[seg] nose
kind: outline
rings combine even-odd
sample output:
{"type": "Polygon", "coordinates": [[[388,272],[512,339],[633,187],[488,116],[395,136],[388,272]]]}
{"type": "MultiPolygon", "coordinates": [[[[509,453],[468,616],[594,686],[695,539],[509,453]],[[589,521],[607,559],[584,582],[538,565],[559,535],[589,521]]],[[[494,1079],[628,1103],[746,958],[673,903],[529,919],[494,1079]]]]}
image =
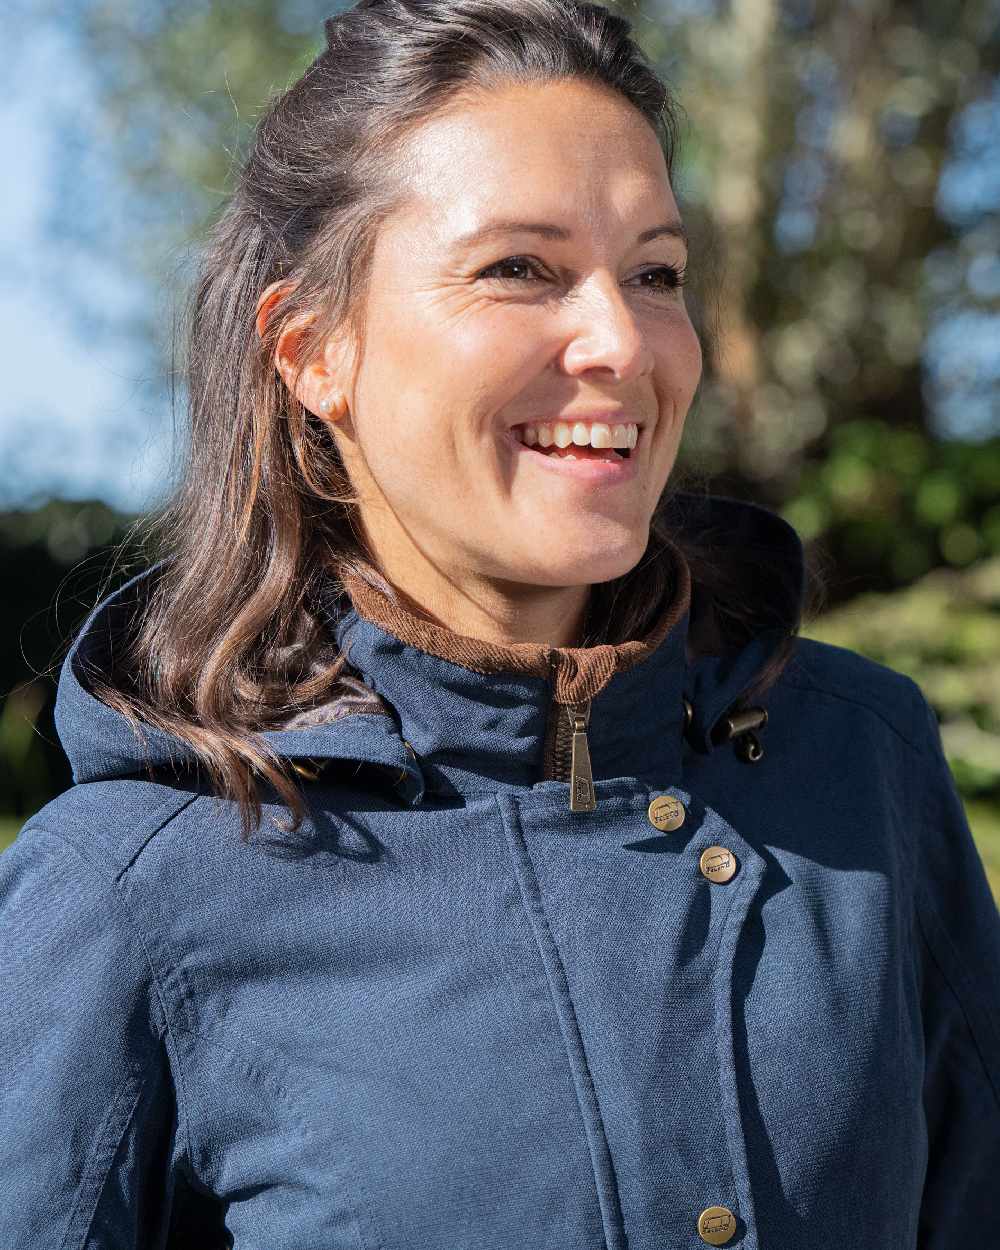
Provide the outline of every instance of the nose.
{"type": "Polygon", "coordinates": [[[563,355],[563,365],[566,372],[575,375],[599,368],[609,370],[617,381],[627,381],[651,371],[653,364],[653,355],[641,326],[629,304],[627,293],[621,290],[612,278],[599,278],[595,276],[574,304],[576,320],[573,336],[563,355]]]}

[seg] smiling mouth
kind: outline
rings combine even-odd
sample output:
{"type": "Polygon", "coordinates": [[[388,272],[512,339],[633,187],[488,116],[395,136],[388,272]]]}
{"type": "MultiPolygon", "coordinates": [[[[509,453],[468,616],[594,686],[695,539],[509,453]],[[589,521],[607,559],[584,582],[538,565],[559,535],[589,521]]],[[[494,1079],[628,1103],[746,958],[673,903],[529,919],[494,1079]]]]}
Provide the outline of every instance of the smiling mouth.
{"type": "Polygon", "coordinates": [[[560,479],[585,487],[601,488],[625,484],[636,479],[640,462],[637,456],[628,456],[631,449],[625,444],[638,440],[641,430],[626,438],[615,439],[624,445],[618,448],[602,447],[596,448],[588,444],[571,443],[561,447],[551,444],[546,446],[532,445],[520,438],[516,427],[507,431],[506,440],[515,456],[527,460],[533,473],[538,472],[552,480],[560,479]]]}
{"type": "Polygon", "coordinates": [[[636,422],[607,422],[599,421],[584,421],[528,422],[512,427],[509,431],[510,437],[525,449],[552,459],[605,461],[611,463],[628,460],[638,441],[641,427],[636,422]]]}

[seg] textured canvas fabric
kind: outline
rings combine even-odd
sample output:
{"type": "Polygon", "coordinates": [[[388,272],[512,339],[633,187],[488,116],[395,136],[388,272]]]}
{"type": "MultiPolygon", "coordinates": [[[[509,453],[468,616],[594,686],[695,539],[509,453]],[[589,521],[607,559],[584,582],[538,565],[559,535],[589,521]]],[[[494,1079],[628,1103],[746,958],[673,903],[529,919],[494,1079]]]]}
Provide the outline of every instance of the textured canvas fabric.
{"type": "MultiPolygon", "coordinates": [[[[764,700],[763,758],[753,764],[712,731],[773,649],[781,631],[764,632],[737,654],[686,660],[686,615],[647,659],[614,676],[594,699],[588,733],[597,801],[593,812],[569,811],[566,782],[538,779],[550,690],[544,678],[513,672],[484,675],[407,644],[344,605],[329,627],[388,714],[363,713],[265,735],[282,754],[326,765],[306,789],[310,818],[292,835],[267,822],[283,813],[270,796],[262,830],[243,845],[235,810],[197,785],[181,744],[151,730],[142,741],[88,690],[144,577],[95,610],[67,660],[59,687],[58,725],[77,783],[38,814],[0,860],[0,1245],[10,1250],[218,1250],[679,1250],[706,1245],[698,1220],[713,1205],[730,1213],[729,1246],[753,1250],[944,1250],[1000,1244],[1000,918],[943,754],[935,716],[913,680],[845,650],[805,640],[764,700]],[[681,800],[684,823],[662,832],[648,814],[658,796],[681,800]],[[732,875],[714,879],[704,854],[730,856],[732,875]]],[[[793,530],[768,510],[713,496],[690,514],[768,553],[774,583],[760,590],[796,610],[803,550],[793,530]]]]}

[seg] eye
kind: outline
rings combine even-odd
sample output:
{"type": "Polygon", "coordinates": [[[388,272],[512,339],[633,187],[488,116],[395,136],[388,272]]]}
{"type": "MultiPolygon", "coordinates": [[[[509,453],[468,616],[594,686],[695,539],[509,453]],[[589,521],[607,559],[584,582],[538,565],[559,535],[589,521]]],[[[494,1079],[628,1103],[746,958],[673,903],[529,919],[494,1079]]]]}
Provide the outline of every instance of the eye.
{"type": "Polygon", "coordinates": [[[678,267],[667,265],[647,270],[637,276],[641,278],[658,277],[662,278],[665,286],[657,282],[646,289],[673,291],[683,286],[687,281],[685,265],[678,267]]]}
{"type": "Polygon", "coordinates": [[[481,278],[493,278],[502,282],[518,281],[519,280],[499,276],[498,271],[516,268],[527,269],[536,276],[541,276],[534,261],[530,258],[522,256],[512,256],[499,261],[480,272],[477,276],[481,278]]]}
{"type": "MultiPolygon", "coordinates": [[[[481,271],[477,276],[484,279],[492,279],[501,282],[519,284],[526,279],[501,275],[502,271],[518,269],[528,272],[529,276],[539,278],[543,276],[536,263],[532,258],[523,256],[512,256],[499,261],[481,271]]],[[[647,290],[673,292],[686,283],[686,268],[667,265],[646,270],[637,276],[641,279],[653,278],[657,280],[643,285],[647,290]]]]}

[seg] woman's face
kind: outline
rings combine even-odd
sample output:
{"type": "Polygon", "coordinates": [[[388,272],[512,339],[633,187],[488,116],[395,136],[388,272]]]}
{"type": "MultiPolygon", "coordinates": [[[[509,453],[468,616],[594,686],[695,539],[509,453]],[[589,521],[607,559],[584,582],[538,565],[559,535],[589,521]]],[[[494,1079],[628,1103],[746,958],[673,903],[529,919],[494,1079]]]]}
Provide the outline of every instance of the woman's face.
{"type": "Polygon", "coordinates": [[[676,277],[685,264],[686,245],[675,229],[643,241],[656,226],[678,226],[678,212],[656,135],[636,110],[600,87],[563,79],[553,84],[512,87],[456,108],[417,129],[408,143],[407,177],[413,198],[379,231],[366,314],[366,344],[350,386],[343,382],[349,414],[333,428],[346,468],[361,497],[361,519],[370,543],[390,578],[426,560],[451,577],[541,586],[580,586],[615,578],[635,566],[646,548],[651,514],[671,470],[703,361],[676,277]],[[588,435],[596,417],[609,426],[638,424],[638,442],[628,459],[609,461],[611,451],[576,448],[577,460],[525,447],[511,431],[548,424],[582,421],[588,435]],[[498,224],[507,221],[534,223],[544,229],[498,224]]]}

